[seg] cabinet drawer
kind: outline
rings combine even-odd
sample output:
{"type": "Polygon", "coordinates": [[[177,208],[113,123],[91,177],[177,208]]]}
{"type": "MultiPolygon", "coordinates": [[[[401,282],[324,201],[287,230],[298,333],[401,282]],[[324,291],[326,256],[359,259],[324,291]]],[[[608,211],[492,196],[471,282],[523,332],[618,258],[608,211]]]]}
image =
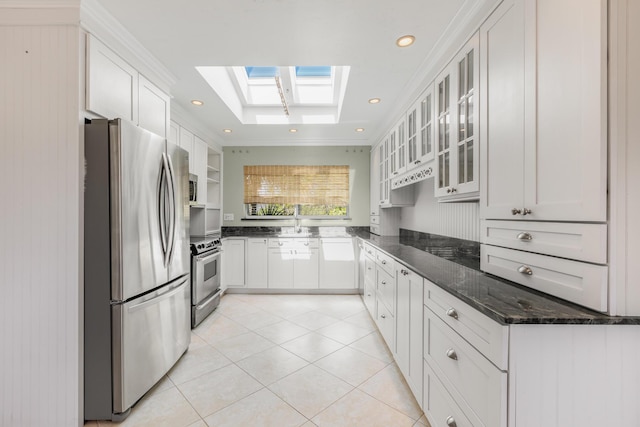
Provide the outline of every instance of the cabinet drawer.
{"type": "Polygon", "coordinates": [[[379,266],[389,274],[395,278],[395,261],[389,256],[383,252],[377,250],[376,255],[376,260],[379,266]]]}
{"type": "Polygon", "coordinates": [[[268,244],[270,248],[286,247],[290,247],[293,243],[293,238],[269,238],[268,240],[268,244]]]}
{"type": "Polygon", "coordinates": [[[492,363],[448,326],[426,307],[424,311],[425,326],[424,357],[434,372],[436,372],[443,383],[465,414],[475,425],[489,427],[506,425],[506,418],[507,374],[495,367],[492,363]]]}
{"type": "Polygon", "coordinates": [[[507,370],[508,364],[508,326],[502,325],[487,317],[467,304],[425,279],[424,303],[429,309],[479,351],[500,369],[507,370]]]}
{"type": "Polygon", "coordinates": [[[481,225],[481,242],[487,244],[577,260],[603,264],[607,263],[607,224],[599,224],[556,223],[521,221],[500,221],[482,220],[481,225]]]}
{"type": "Polygon", "coordinates": [[[375,289],[376,279],[376,265],[374,261],[367,257],[365,257],[365,283],[370,283],[375,289]]]}
{"type": "Polygon", "coordinates": [[[449,427],[453,426],[460,427],[473,427],[473,425],[458,406],[437,377],[430,368],[429,364],[425,360],[424,365],[424,396],[423,408],[432,427],[449,427]]]}
{"type": "Polygon", "coordinates": [[[395,276],[390,276],[386,271],[382,269],[378,265],[376,277],[377,275],[376,289],[380,299],[387,307],[389,311],[393,314],[395,314],[395,309],[396,281],[395,276]]]}
{"type": "Polygon", "coordinates": [[[535,254],[482,244],[481,249],[481,269],[487,272],[529,287],[558,297],[595,310],[603,312],[607,310],[607,267],[598,265],[535,254]]]}
{"type": "Polygon", "coordinates": [[[365,242],[364,245],[364,247],[365,255],[369,258],[374,261],[376,260],[376,254],[377,250],[372,245],[365,242]]]}
{"type": "Polygon", "coordinates": [[[371,215],[370,218],[370,224],[374,224],[379,225],[380,223],[380,219],[379,215],[371,215]]]}
{"type": "Polygon", "coordinates": [[[368,311],[372,317],[376,317],[375,306],[376,298],[374,285],[371,283],[365,282],[364,286],[363,295],[363,300],[366,306],[368,311]]]}
{"type": "Polygon", "coordinates": [[[395,319],[393,315],[387,308],[387,307],[378,300],[376,303],[376,313],[375,320],[379,330],[383,337],[389,349],[393,353],[395,353],[395,319]]]}
{"type": "Polygon", "coordinates": [[[370,224],[370,233],[372,233],[376,235],[380,235],[380,225],[370,224]]]}

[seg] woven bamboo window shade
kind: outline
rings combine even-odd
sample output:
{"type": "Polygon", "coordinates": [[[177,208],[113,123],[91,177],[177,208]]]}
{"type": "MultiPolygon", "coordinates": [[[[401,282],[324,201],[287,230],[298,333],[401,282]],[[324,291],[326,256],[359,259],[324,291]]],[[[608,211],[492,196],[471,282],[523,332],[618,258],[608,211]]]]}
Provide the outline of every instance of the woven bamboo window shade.
{"type": "Polygon", "coordinates": [[[297,166],[261,165],[259,166],[244,166],[244,203],[275,204],[326,205],[346,206],[349,202],[349,166],[297,166]]]}

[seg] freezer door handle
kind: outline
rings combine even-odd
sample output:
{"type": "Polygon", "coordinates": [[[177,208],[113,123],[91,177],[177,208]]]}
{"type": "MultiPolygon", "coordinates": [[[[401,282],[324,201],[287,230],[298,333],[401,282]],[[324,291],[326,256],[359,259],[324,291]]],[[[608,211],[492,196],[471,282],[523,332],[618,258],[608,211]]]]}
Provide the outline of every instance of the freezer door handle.
{"type": "Polygon", "coordinates": [[[173,284],[167,285],[167,289],[160,293],[154,295],[148,299],[133,306],[129,307],[127,311],[131,313],[145,308],[150,305],[156,304],[162,300],[170,298],[180,291],[181,286],[188,280],[188,276],[180,280],[173,284]]]}

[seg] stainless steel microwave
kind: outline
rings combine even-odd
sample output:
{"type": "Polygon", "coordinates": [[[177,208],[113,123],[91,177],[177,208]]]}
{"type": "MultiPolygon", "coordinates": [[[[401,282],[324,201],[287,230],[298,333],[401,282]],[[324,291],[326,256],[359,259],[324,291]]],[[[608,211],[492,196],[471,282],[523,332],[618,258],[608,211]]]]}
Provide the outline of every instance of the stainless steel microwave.
{"type": "Polygon", "coordinates": [[[198,188],[197,182],[198,184],[198,176],[194,174],[189,174],[189,201],[190,205],[194,205],[198,203],[198,196],[197,192],[198,188]]]}

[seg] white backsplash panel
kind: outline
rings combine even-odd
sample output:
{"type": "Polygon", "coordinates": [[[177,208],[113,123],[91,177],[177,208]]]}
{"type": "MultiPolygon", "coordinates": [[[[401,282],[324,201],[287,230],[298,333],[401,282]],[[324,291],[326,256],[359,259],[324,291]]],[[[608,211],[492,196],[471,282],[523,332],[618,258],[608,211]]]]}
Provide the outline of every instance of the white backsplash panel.
{"type": "Polygon", "coordinates": [[[479,241],[480,237],[479,206],[478,202],[458,203],[439,203],[434,196],[434,184],[432,178],[415,184],[415,206],[401,208],[401,215],[400,228],[428,233],[436,234],[468,240],[479,241]]]}

